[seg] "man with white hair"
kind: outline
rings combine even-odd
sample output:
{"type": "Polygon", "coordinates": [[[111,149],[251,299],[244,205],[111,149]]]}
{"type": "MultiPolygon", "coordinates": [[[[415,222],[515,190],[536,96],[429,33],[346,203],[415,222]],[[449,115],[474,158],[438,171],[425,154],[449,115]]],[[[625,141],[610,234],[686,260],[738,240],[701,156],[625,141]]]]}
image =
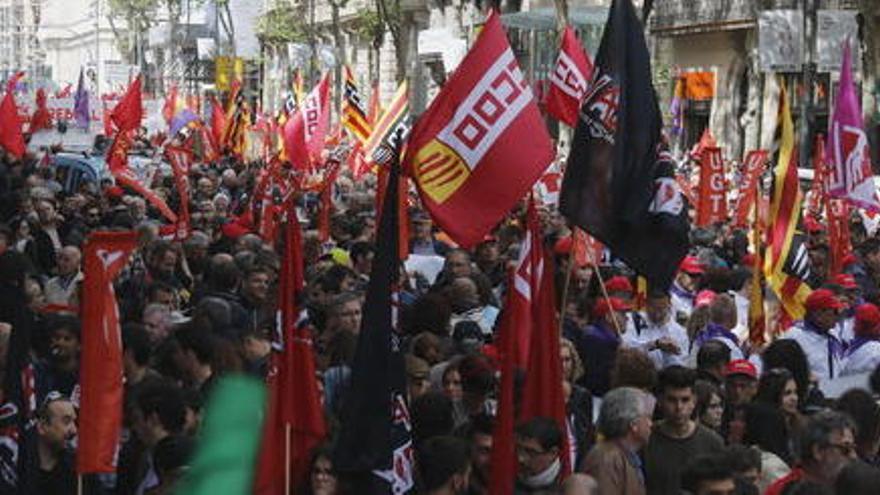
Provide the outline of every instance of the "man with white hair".
{"type": "Polygon", "coordinates": [[[599,486],[599,492],[605,495],[644,495],[646,491],[642,462],[638,453],[648,442],[652,429],[652,417],[655,401],[653,396],[641,390],[630,387],[621,387],[610,391],[604,396],[597,423],[598,429],[605,439],[592,448],[584,461],[582,471],[594,477],[599,486]]]}
{"type": "Polygon", "coordinates": [[[68,245],[62,248],[57,255],[56,266],[58,275],[49,279],[44,288],[44,294],[47,304],[75,309],[78,305],[78,286],[83,279],[83,275],[80,268],[81,262],[81,252],[77,247],[68,245]]]}

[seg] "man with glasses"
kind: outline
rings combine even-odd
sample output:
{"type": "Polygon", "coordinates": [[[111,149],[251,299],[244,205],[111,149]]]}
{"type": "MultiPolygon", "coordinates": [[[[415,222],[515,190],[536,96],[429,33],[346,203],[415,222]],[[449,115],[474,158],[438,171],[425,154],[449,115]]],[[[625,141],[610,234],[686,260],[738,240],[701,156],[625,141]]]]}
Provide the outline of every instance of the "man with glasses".
{"type": "Polygon", "coordinates": [[[544,493],[543,490],[550,490],[559,486],[562,470],[560,454],[562,450],[562,431],[553,419],[542,417],[535,417],[520,425],[517,429],[516,451],[519,468],[515,494],[544,493]]]}
{"type": "Polygon", "coordinates": [[[800,435],[799,450],[799,458],[800,464],[787,475],[774,483],[766,490],[765,495],[782,495],[788,486],[803,480],[833,488],[836,478],[844,467],[857,457],[854,437],[855,425],[849,417],[841,413],[830,411],[822,411],[811,417],[800,435]]]}
{"type": "Polygon", "coordinates": [[[19,483],[20,493],[49,494],[76,493],[76,478],[73,442],[77,434],[77,414],[73,403],[65,396],[57,392],[50,392],[37,411],[37,421],[35,427],[26,438],[22,454],[24,468],[19,483]]]}

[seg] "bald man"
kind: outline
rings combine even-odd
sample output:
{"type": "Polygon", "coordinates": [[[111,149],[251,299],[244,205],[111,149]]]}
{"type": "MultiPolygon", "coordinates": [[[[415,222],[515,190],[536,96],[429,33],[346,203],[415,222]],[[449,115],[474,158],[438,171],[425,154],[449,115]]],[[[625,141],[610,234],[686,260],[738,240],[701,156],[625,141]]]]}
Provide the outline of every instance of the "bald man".
{"type": "Polygon", "coordinates": [[[83,278],[80,266],[82,257],[80,251],[77,247],[68,245],[63,247],[58,253],[56,261],[57,276],[51,278],[46,284],[44,291],[47,304],[71,307],[75,311],[78,307],[78,287],[83,278]]]}

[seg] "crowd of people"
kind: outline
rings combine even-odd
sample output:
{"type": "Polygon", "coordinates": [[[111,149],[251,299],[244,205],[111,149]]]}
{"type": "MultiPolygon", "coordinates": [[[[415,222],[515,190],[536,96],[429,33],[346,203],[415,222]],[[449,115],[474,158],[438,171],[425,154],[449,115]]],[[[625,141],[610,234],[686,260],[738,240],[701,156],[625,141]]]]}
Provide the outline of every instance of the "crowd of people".
{"type": "MultiPolygon", "coordinates": [[[[812,288],[803,321],[769,333],[765,343],[750,337],[748,292],[753,273],[746,232],[724,225],[693,231],[691,253],[683,261],[670,291],[640,288],[635,274],[609,256],[595,264],[571,267],[572,233],[552,205],[539,208],[544,247],[552,254],[562,325],[560,355],[567,412],[567,429],[548,418],[534,418],[516,426],[516,494],[769,494],[880,494],[880,308],[880,238],[870,235],[856,215],[851,226],[855,251],[840,274],[829,274],[828,241],[820,227],[809,231],[812,288]],[[851,389],[831,393],[832,385],[853,376],[851,389]]],[[[188,465],[198,437],[205,399],[220,376],[241,372],[265,379],[275,333],[280,255],[277,245],[263,240],[241,217],[249,206],[259,164],[227,159],[191,168],[191,234],[180,242],[161,238],[159,215],[142,197],[110,183],[83,182],[76,190],[65,190],[51,161],[5,157],[0,165],[0,367],[6,374],[0,424],[13,423],[21,412],[10,406],[12,363],[28,362],[35,415],[24,431],[0,430],[0,493],[65,494],[78,492],[73,458],[76,447],[81,337],[80,314],[83,242],[95,230],[137,230],[140,248],[114,283],[122,326],[125,386],[124,428],[115,475],[88,476],[84,493],[154,495],[170,493],[188,465]]],[[[498,381],[497,335],[511,268],[525,233],[521,207],[472,250],[457,248],[434,226],[414,195],[410,200],[409,251],[418,261],[402,271],[401,319],[416,465],[417,494],[488,494],[498,381]]],[[[350,383],[364,300],[376,243],[375,178],[355,181],[343,170],[335,185],[328,242],[317,234],[319,200],[310,192],[296,199],[304,231],[305,305],[314,342],[317,379],[329,431],[325,443],[315,450],[301,494],[362,494],[334,470],[332,451],[350,383]]],[[[172,177],[157,174],[151,187],[174,208],[177,195],[172,177]]]]}

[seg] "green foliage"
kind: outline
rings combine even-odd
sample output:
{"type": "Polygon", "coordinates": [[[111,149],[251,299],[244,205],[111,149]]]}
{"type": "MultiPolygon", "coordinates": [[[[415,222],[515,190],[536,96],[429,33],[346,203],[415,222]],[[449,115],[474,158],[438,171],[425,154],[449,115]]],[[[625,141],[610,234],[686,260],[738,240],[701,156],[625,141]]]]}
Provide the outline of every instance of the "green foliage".
{"type": "Polygon", "coordinates": [[[367,8],[363,8],[358,12],[354,27],[356,33],[361,39],[374,40],[381,38],[384,33],[385,28],[383,20],[375,9],[367,8]]]}
{"type": "Polygon", "coordinates": [[[283,44],[291,42],[301,42],[306,39],[306,35],[304,27],[304,20],[294,12],[293,8],[278,8],[267,11],[264,15],[259,18],[257,25],[257,35],[264,43],[271,44],[283,44]]]}

